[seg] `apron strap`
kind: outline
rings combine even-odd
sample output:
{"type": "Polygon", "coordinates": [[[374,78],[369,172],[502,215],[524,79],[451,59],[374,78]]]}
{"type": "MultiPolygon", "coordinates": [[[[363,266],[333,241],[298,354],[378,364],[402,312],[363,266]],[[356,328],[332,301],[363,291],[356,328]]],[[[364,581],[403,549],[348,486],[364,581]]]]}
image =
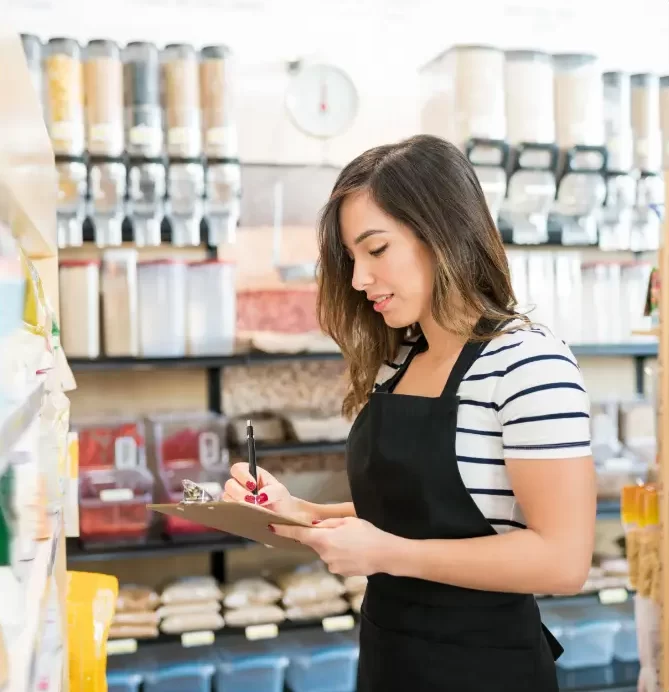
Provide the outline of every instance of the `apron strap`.
{"type": "Polygon", "coordinates": [[[487,342],[477,342],[469,341],[463,347],[451,371],[441,396],[456,395],[460,384],[469,368],[476,360],[487,344],[487,342]]]}

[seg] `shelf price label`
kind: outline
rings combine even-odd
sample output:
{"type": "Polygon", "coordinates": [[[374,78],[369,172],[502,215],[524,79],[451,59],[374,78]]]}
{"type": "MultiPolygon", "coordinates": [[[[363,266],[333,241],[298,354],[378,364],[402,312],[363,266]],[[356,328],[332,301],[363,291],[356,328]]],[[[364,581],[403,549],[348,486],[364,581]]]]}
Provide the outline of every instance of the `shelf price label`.
{"type": "Polygon", "coordinates": [[[110,639],[107,643],[107,655],[114,655],[129,654],[137,652],[138,647],[138,643],[136,639],[110,639]]]}
{"type": "Polygon", "coordinates": [[[327,617],[322,620],[322,627],[325,632],[339,632],[352,630],[355,625],[355,621],[352,615],[348,614],[344,615],[327,617]]]}
{"type": "Polygon", "coordinates": [[[195,631],[191,632],[186,632],[181,635],[181,645],[185,648],[191,648],[201,646],[207,646],[213,644],[215,639],[215,635],[213,631],[195,631]]]}
{"type": "Polygon", "coordinates": [[[279,630],[277,625],[273,623],[269,624],[264,624],[247,626],[245,629],[245,635],[248,641],[255,641],[267,639],[272,639],[277,637],[279,633],[279,630]]]}
{"type": "Polygon", "coordinates": [[[628,600],[629,594],[626,588],[622,587],[615,587],[613,588],[609,588],[603,589],[598,592],[598,597],[601,604],[606,605],[620,604],[625,602],[628,600]]]}

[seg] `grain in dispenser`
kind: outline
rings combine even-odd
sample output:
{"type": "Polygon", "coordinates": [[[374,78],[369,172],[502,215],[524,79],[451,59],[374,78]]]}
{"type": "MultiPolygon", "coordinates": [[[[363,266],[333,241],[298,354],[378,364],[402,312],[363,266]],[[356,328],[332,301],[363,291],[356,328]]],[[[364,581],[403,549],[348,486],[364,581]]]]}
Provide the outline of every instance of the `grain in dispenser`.
{"type": "Polygon", "coordinates": [[[455,102],[455,123],[454,142],[461,147],[472,138],[496,140],[504,140],[506,135],[505,99],[504,88],[504,52],[497,48],[488,46],[463,45],[452,48],[446,55],[446,65],[453,75],[455,102]]]}
{"type": "Polygon", "coordinates": [[[158,48],[153,44],[145,42],[132,42],[127,45],[123,52],[124,72],[124,98],[127,151],[133,157],[155,158],[161,156],[163,149],[163,126],[160,93],[160,69],[158,48]]]}
{"type": "Polygon", "coordinates": [[[171,44],[166,46],[161,55],[161,62],[164,108],[166,120],[167,152],[170,157],[179,158],[193,158],[201,156],[201,125],[198,58],[193,46],[186,44],[171,44]]]}
{"type": "Polygon", "coordinates": [[[669,169],[669,76],[663,76],[660,80],[660,124],[662,136],[663,166],[663,170],[669,169]]]}
{"type": "Polygon", "coordinates": [[[84,101],[83,78],[80,47],[77,41],[67,38],[51,38],[48,43],[45,52],[46,102],[47,126],[55,154],[71,157],[83,156],[84,151],[84,101]]]}
{"type": "Polygon", "coordinates": [[[554,101],[553,84],[553,66],[551,56],[543,52],[528,50],[512,50],[505,53],[505,92],[507,141],[513,145],[521,143],[553,143],[555,139],[554,101]]]}
{"type": "Polygon", "coordinates": [[[659,79],[657,75],[648,73],[631,75],[631,113],[634,142],[634,166],[644,172],[659,172],[661,165],[661,139],[660,120],[659,79]]]}
{"type": "Polygon", "coordinates": [[[553,56],[556,136],[557,144],[563,149],[569,149],[574,146],[581,145],[601,146],[604,142],[603,121],[603,89],[601,68],[596,56],[585,54],[559,54],[553,56]]]}
{"type": "Polygon", "coordinates": [[[120,50],[117,44],[108,40],[91,40],[85,49],[84,76],[86,115],[86,139],[88,151],[92,156],[119,157],[124,153],[123,99],[123,69],[120,50]]]}
{"type": "Polygon", "coordinates": [[[202,128],[205,156],[214,159],[234,158],[238,157],[237,135],[234,114],[232,67],[232,57],[230,49],[223,45],[210,45],[202,48],[200,52],[200,94],[202,118],[202,128]]]}

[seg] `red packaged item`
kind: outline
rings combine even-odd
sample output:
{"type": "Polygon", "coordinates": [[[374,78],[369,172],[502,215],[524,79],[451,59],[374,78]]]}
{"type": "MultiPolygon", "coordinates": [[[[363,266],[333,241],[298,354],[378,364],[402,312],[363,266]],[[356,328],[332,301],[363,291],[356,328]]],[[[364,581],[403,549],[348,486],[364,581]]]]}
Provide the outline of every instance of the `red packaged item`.
{"type": "Polygon", "coordinates": [[[71,428],[79,434],[79,467],[83,469],[100,469],[144,467],[146,463],[145,448],[145,433],[143,423],[139,419],[111,418],[75,421],[71,428]]]}
{"type": "Polygon", "coordinates": [[[113,542],[140,541],[146,538],[151,520],[151,513],[146,506],[152,502],[154,481],[150,472],[144,468],[132,469],[90,469],[81,471],[79,491],[80,519],[80,535],[83,542],[113,542]]]}
{"type": "MultiPolygon", "coordinates": [[[[156,415],[149,418],[150,446],[160,481],[161,502],[174,503],[181,501],[183,497],[182,480],[189,480],[201,485],[217,500],[222,495],[223,487],[229,476],[228,424],[226,418],[212,413],[177,413],[156,415]]],[[[168,535],[189,533],[211,532],[212,529],[178,517],[165,516],[165,531],[168,535]]]]}

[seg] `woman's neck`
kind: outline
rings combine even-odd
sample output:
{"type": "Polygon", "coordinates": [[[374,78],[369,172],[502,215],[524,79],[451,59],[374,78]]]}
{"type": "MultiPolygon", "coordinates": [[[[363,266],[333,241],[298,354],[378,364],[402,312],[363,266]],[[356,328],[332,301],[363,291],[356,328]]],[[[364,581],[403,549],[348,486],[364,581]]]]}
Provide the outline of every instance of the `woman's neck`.
{"type": "Polygon", "coordinates": [[[448,330],[441,326],[430,316],[430,317],[420,322],[420,328],[428,344],[428,351],[430,359],[434,358],[435,360],[440,361],[451,356],[460,350],[466,342],[467,338],[448,330]]]}

